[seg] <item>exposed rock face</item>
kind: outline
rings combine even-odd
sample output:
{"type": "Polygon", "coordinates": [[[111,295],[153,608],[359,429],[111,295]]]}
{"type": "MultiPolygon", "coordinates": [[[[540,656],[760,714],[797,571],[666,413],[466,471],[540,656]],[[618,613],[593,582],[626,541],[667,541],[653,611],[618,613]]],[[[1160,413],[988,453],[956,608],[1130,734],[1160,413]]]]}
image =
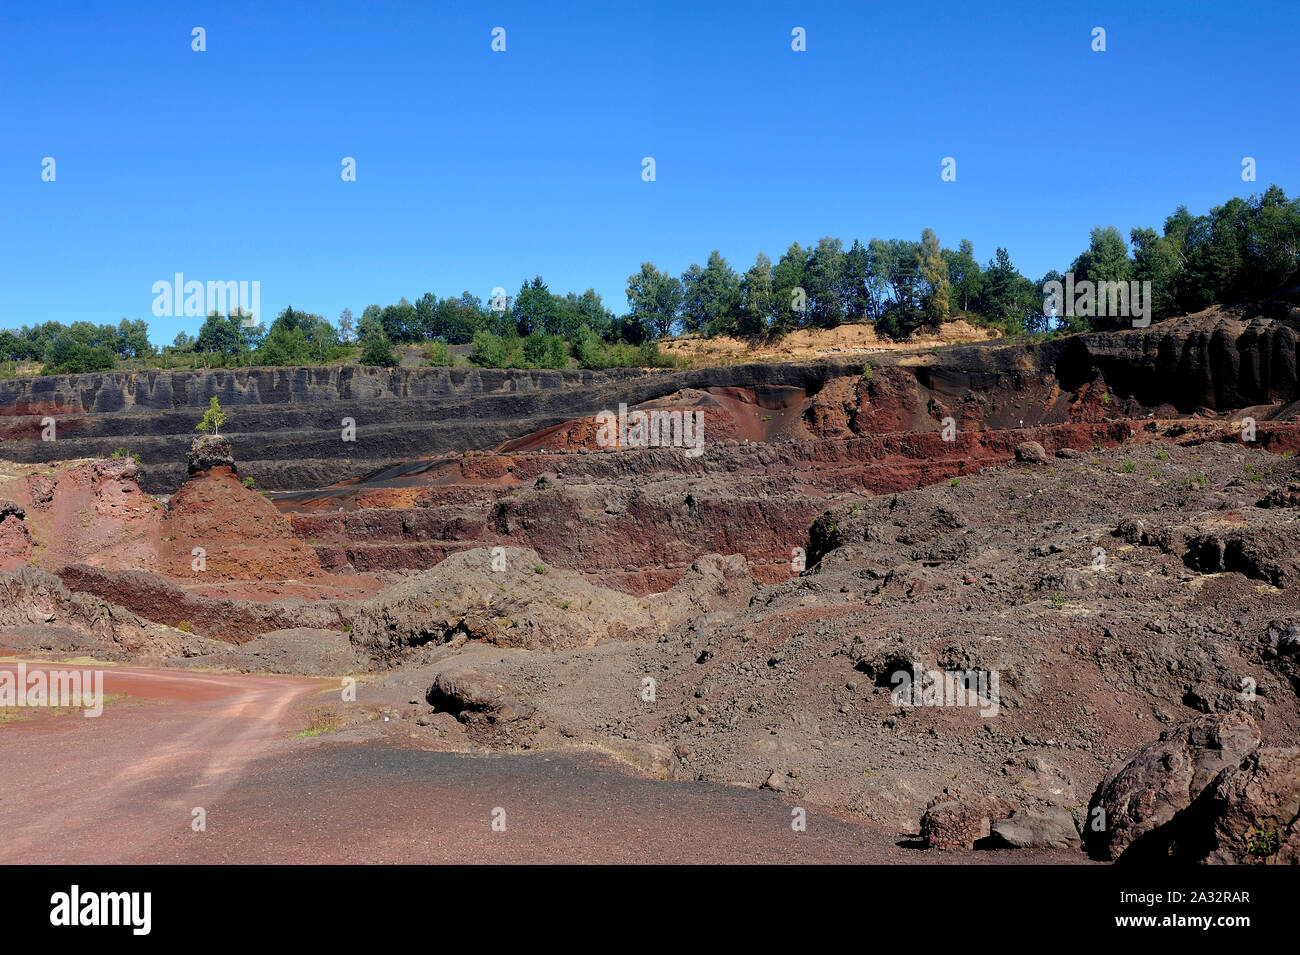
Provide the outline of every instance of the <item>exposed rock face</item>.
{"type": "Polygon", "coordinates": [[[1210,324],[1197,315],[1163,322],[1141,331],[1121,334],[1094,333],[1060,340],[1056,371],[1064,388],[1073,389],[1099,371],[1112,388],[1147,405],[1169,404],[1185,412],[1201,407],[1219,410],[1264,404],[1274,397],[1296,395],[1296,330],[1300,325],[1300,309],[1282,304],[1270,308],[1273,317],[1223,314],[1210,324]]]}
{"type": "Polygon", "coordinates": [[[730,410],[738,439],[749,435],[728,394],[773,392],[772,407],[751,422],[767,431],[792,420],[795,406],[781,389],[798,389],[812,404],[809,436],[828,438],[934,427],[949,412],[961,431],[1136,417],[1137,409],[1162,407],[1189,415],[1201,407],[1221,411],[1296,399],[1296,310],[1278,306],[1265,316],[1224,313],[1165,322],[1144,330],[1076,336],[1023,346],[953,346],[923,362],[895,354],[872,355],[873,378],[862,382],[863,360],[851,359],[654,372],[636,370],[536,371],[478,369],[267,368],[179,372],[110,373],[0,380],[0,439],[30,439],[7,453],[21,462],[104,457],[121,444],[143,456],[145,490],[170,493],[183,479],[182,457],[208,399],[217,395],[228,410],[244,469],[265,489],[320,487],[427,455],[496,447],[627,403],[629,407],[692,390],[711,393],[716,407],[730,410]],[[37,441],[42,415],[57,417],[60,437],[56,442],[37,441]],[[339,430],[344,416],[357,422],[357,440],[342,450],[339,430]]]}
{"type": "Polygon", "coordinates": [[[504,647],[551,650],[592,645],[605,640],[655,636],[664,629],[696,615],[746,602],[754,591],[753,581],[745,571],[743,560],[712,555],[699,560],[677,586],[651,598],[638,598],[588,582],[579,574],[547,566],[534,550],[521,548],[474,549],[453,555],[432,569],[395,584],[365,603],[353,622],[352,639],[361,651],[382,664],[410,658],[422,647],[478,641],[504,647]]]}
{"type": "MultiPolygon", "coordinates": [[[[926,812],[925,835],[934,845],[1070,845],[1063,807],[1079,807],[1098,784],[1114,827],[1095,836],[1102,857],[1289,859],[1289,760],[1273,753],[1297,737],[1300,606],[1294,495],[1300,462],[1271,452],[1300,448],[1284,320],[1265,324],[1251,340],[1228,318],[1218,341],[1205,323],[1113,335],[874,357],[871,377],[857,360],[660,373],[521,373],[310,370],[195,374],[158,406],[166,376],[138,376],[133,414],[61,412],[58,448],[12,445],[19,458],[141,450],[145,485],[178,490],[168,502],[141,492],[131,460],[0,469],[0,489],[26,514],[0,516],[29,532],[33,562],[58,570],[67,589],[110,601],[46,620],[47,597],[24,595],[0,643],[194,653],[194,664],[321,672],[380,667],[408,706],[415,686],[438,708],[436,724],[480,745],[592,745],[655,774],[769,786],[807,803],[911,832],[931,796],[960,781],[926,812]],[[592,415],[622,404],[704,414],[706,445],[698,457],[679,447],[601,449],[592,415]],[[223,453],[201,458],[190,480],[183,455],[210,391],[231,408],[241,466],[260,486],[297,488],[271,498],[241,485],[223,453]],[[973,703],[897,700],[890,691],[898,672],[953,674],[981,689],[973,703]],[[1177,730],[1129,767],[1115,762],[1201,713],[1211,728],[1177,730]],[[1259,441],[1245,445],[1237,419],[1248,412],[1259,421],[1259,441]],[[1180,380],[1184,357],[1193,384],[1162,390],[1158,378],[1180,380]],[[340,439],[341,418],[357,419],[356,442],[340,439]],[[1007,466],[1036,442],[1035,466],[1007,466]],[[653,701],[637,694],[648,676],[658,689],[653,701]],[[1242,698],[1243,677],[1257,683],[1257,699],[1242,698]],[[94,629],[106,612],[119,636],[94,629]]],[[[23,385],[63,401],[99,406],[93,380],[23,385]]],[[[0,430],[25,436],[33,406],[0,419],[0,430]]]]}
{"type": "Polygon", "coordinates": [[[20,569],[30,561],[33,545],[25,521],[26,513],[22,507],[9,500],[0,499],[0,571],[20,569]]]}
{"type": "Polygon", "coordinates": [[[238,472],[229,438],[218,435],[203,435],[193,439],[187,458],[187,469],[190,476],[209,471],[219,467],[228,469],[232,474],[238,472]]]}
{"type": "Polygon", "coordinates": [[[308,579],[323,572],[314,550],[294,534],[288,521],[265,496],[243,485],[229,467],[209,461],[210,469],[201,469],[172,496],[162,527],[157,568],[171,577],[205,581],[224,580],[308,579]]]}
{"type": "Polygon", "coordinates": [[[1212,863],[1251,863],[1300,864],[1300,748],[1262,748],[1247,757],[1239,767],[1226,769],[1218,776],[1208,796],[1207,815],[1213,818],[1212,844],[1203,860],[1212,863]]]}
{"type": "Polygon", "coordinates": [[[1105,777],[1091,799],[1085,835],[1091,852],[1113,861],[1131,852],[1133,857],[1157,858],[1166,853],[1172,831],[1164,828],[1189,807],[1225,768],[1234,770],[1259,745],[1260,735],[1255,721],[1244,713],[1231,713],[1221,717],[1209,717],[1162,733],[1159,739],[1147,745],[1105,777]],[[1100,820],[1100,830],[1092,821],[1100,820]]]}
{"type": "Polygon", "coordinates": [[[240,645],[268,632],[301,628],[335,631],[349,625],[357,611],[356,603],[342,600],[302,600],[256,601],[203,596],[192,592],[161,576],[144,571],[113,571],[82,565],[67,565],[57,572],[68,589],[97,596],[145,617],[174,627],[183,625],[194,633],[240,645]]]}
{"type": "Polygon", "coordinates": [[[433,568],[389,587],[363,605],[353,624],[352,641],[376,662],[389,663],[411,658],[412,652],[428,645],[459,644],[471,639],[505,647],[550,648],[590,645],[602,639],[629,637],[651,623],[649,606],[642,600],[592,585],[573,572],[548,567],[532,549],[503,548],[496,553],[483,548],[453,555],[433,568]]]}
{"type": "Polygon", "coordinates": [[[1229,864],[1300,864],[1300,748],[1258,747],[1258,727],[1247,717],[1208,718],[1165,733],[1104,779],[1093,799],[1089,819],[1093,819],[1098,808],[1106,810],[1104,830],[1085,825],[1085,835],[1094,854],[1118,861],[1229,864]]]}
{"type": "Polygon", "coordinates": [[[33,650],[90,651],[116,659],[158,659],[193,655],[215,649],[221,645],[181,631],[151,623],[124,609],[92,595],[70,591],[55,575],[28,566],[18,572],[0,573],[0,645],[33,650]]]}

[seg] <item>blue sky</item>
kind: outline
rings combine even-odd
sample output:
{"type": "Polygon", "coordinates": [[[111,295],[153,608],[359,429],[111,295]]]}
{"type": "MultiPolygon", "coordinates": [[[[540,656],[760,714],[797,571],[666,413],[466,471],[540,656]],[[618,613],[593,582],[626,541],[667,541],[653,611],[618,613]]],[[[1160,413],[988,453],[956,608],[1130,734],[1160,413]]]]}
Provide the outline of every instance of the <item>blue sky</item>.
{"type": "Polygon", "coordinates": [[[1300,100],[1295,91],[1295,41],[1300,32],[1300,6],[1293,3],[995,3],[858,3],[234,3],[4,4],[0,25],[0,328],[41,321],[147,319],[159,344],[197,321],[152,316],[152,284],[182,271],[188,280],[260,280],[264,316],[292,304],[334,319],[343,308],[470,290],[481,297],[540,273],[557,293],[594,287],[617,313],[626,309],[625,281],[646,259],[676,274],[717,247],[740,272],[763,250],[775,261],[793,240],[914,237],[930,226],[947,246],[969,237],[983,262],[1002,244],[1030,278],[1069,264],[1095,225],[1156,227],[1182,202],[1194,212],[1275,183],[1300,192],[1300,100]],[[1241,182],[1243,156],[1258,160],[1258,182],[1241,182]],[[957,159],[957,182],[939,179],[944,156],[957,159]],[[506,53],[491,52],[491,29],[506,28],[506,53]],[[1095,25],[1107,29],[1107,52],[1089,48],[1095,25]],[[795,25],[807,30],[807,52],[790,50],[795,25]],[[344,156],[356,158],[357,182],[341,181],[344,156]],[[194,26],[206,29],[206,53],[190,50],[194,26]],[[645,155],[656,158],[657,181],[640,178],[645,155]],[[56,158],[56,181],[40,180],[46,156],[56,158]]]}

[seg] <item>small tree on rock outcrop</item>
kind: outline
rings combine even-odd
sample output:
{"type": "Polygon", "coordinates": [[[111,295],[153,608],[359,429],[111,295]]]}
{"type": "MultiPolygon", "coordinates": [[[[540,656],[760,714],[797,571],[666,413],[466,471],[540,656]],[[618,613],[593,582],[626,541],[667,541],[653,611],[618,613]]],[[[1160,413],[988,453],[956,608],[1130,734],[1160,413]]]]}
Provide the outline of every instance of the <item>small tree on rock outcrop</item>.
{"type": "Polygon", "coordinates": [[[210,404],[201,421],[194,430],[219,436],[219,428],[227,422],[228,416],[222,411],[217,397],[213,396],[210,400],[210,404]]]}

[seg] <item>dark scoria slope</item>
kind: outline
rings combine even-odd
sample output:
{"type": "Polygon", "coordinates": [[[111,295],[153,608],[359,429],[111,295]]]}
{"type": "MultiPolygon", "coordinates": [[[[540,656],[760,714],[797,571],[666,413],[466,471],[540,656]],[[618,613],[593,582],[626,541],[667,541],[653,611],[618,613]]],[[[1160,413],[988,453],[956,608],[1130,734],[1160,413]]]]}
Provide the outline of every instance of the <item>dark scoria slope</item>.
{"type": "MultiPolygon", "coordinates": [[[[145,490],[169,493],[184,479],[182,462],[196,423],[213,395],[230,414],[229,433],[239,452],[241,472],[269,491],[310,489],[359,478],[416,458],[487,448],[625,403],[631,406],[689,389],[800,389],[811,399],[832,381],[862,374],[864,356],[820,361],[671,371],[622,370],[578,371],[468,369],[272,368],[171,372],[155,370],[0,380],[0,457],[31,463],[107,456],[119,448],[141,456],[145,490]],[[40,441],[43,417],[57,421],[57,441],[40,441]],[[356,422],[356,441],[342,441],[344,418],[356,422]]],[[[946,408],[976,396],[1003,411],[981,417],[984,427],[1055,423],[1061,419],[1035,413],[1043,389],[1069,393],[1100,379],[1112,394],[1142,407],[1187,415],[1201,408],[1225,411],[1270,404],[1283,408],[1297,398],[1296,346],[1300,309],[1276,303],[1263,311],[1218,312],[1166,322],[1144,330],[1081,335],[1022,345],[955,345],[927,353],[878,353],[868,356],[876,374],[913,379],[918,391],[946,408]]],[[[884,420],[856,428],[858,433],[913,429],[910,422],[884,420]]]]}

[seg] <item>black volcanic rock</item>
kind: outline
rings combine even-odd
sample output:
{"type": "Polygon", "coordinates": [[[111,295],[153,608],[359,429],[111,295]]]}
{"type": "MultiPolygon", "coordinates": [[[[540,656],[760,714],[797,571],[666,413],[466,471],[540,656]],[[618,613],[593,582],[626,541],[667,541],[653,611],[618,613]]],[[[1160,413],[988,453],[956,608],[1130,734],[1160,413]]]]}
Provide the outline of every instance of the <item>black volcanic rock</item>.
{"type": "Polygon", "coordinates": [[[194,439],[188,454],[188,475],[209,471],[216,467],[227,467],[237,474],[237,469],[230,442],[227,438],[219,435],[203,435],[194,439]]]}

